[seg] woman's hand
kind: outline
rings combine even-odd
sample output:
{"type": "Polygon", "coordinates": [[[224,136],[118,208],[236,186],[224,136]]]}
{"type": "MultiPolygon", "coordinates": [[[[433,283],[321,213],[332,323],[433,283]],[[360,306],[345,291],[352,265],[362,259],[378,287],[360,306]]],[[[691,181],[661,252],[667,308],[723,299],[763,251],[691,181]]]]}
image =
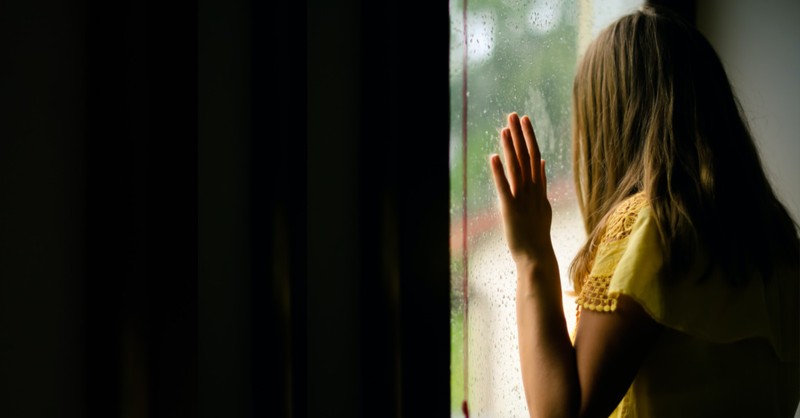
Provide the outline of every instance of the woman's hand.
{"type": "Polygon", "coordinates": [[[528,116],[523,116],[521,120],[515,112],[508,116],[508,126],[501,131],[501,142],[508,176],[504,173],[503,164],[496,153],[489,158],[500,203],[500,208],[504,223],[505,236],[512,256],[517,265],[524,264],[532,265],[555,260],[550,235],[552,211],[547,195],[547,181],[545,171],[545,163],[542,159],[531,122],[528,116]]]}

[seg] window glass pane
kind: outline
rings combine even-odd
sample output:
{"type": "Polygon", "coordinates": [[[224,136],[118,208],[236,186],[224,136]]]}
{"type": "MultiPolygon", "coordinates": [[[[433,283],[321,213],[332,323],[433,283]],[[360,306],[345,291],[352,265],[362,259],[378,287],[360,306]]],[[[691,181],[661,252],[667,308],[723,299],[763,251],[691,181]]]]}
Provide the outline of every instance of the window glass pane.
{"type": "Polygon", "coordinates": [[[460,416],[462,401],[468,399],[471,417],[527,417],[518,359],[515,314],[516,273],[505,243],[488,162],[488,155],[500,152],[498,133],[508,113],[515,111],[532,119],[548,170],[549,193],[554,212],[552,235],[560,267],[568,326],[574,327],[575,309],[566,275],[571,259],[585,238],[574,192],[571,162],[571,95],[574,72],[579,57],[594,35],[619,16],[635,9],[642,2],[632,0],[604,1],[556,0],[546,1],[470,0],[464,13],[464,1],[452,0],[451,7],[450,89],[451,93],[451,325],[451,383],[453,416],[460,416]],[[466,19],[466,66],[464,60],[465,46],[464,15],[466,19]]]}

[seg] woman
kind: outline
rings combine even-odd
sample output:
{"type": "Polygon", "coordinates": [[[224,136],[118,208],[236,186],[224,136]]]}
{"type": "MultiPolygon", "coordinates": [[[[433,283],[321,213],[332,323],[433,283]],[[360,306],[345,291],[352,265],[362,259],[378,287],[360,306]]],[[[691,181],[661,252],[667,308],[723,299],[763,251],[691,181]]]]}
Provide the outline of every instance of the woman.
{"type": "Polygon", "coordinates": [[[575,184],[588,238],[571,265],[571,278],[578,292],[579,320],[572,345],[563,315],[558,269],[550,237],[551,209],[547,197],[546,172],[530,119],[512,114],[500,135],[506,168],[496,154],[490,160],[509,247],[518,270],[517,315],[521,371],[531,417],[636,417],[793,416],[798,402],[798,279],[800,271],[796,225],[775,195],[765,175],[753,141],[718,57],[702,35],[677,17],[648,6],[613,23],[590,45],[578,69],[573,90],[575,184]]]}

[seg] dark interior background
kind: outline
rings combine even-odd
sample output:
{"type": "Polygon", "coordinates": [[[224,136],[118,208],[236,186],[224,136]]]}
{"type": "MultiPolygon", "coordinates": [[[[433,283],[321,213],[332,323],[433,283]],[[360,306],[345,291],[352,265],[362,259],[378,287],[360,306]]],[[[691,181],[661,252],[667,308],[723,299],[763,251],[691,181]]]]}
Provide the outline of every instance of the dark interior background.
{"type": "Polygon", "coordinates": [[[448,198],[448,3],[427,6],[424,14],[389,2],[345,1],[270,2],[232,1],[75,1],[37,0],[0,2],[0,404],[3,417],[91,417],[401,416],[445,415],[449,413],[448,198]],[[399,31],[413,21],[414,32],[399,31]]]}
{"type": "MultiPolygon", "coordinates": [[[[448,2],[427,3],[423,9],[386,1],[346,0],[272,3],[245,0],[105,1],[15,0],[0,2],[0,415],[7,417],[323,417],[449,416],[449,176],[448,2]]],[[[674,2],[693,17],[695,2],[674,2]]]]}

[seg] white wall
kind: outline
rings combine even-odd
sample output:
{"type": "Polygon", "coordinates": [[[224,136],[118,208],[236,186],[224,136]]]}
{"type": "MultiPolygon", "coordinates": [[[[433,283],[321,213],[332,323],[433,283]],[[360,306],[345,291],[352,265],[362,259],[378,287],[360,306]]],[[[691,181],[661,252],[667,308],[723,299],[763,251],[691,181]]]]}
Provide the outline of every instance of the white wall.
{"type": "MultiPolygon", "coordinates": [[[[697,26],[713,45],[720,57],[748,118],[751,128],[759,147],[764,165],[779,196],[797,221],[800,220],[800,126],[800,23],[800,2],[785,0],[780,1],[726,0],[698,0],[697,26]]],[[[795,414],[795,418],[800,418],[800,408],[795,414]]]]}
{"type": "Polygon", "coordinates": [[[800,220],[800,126],[800,23],[800,2],[784,0],[759,1],[747,0],[698,0],[697,26],[710,41],[720,56],[744,109],[761,152],[763,162],[777,192],[796,220],[800,220]]]}

